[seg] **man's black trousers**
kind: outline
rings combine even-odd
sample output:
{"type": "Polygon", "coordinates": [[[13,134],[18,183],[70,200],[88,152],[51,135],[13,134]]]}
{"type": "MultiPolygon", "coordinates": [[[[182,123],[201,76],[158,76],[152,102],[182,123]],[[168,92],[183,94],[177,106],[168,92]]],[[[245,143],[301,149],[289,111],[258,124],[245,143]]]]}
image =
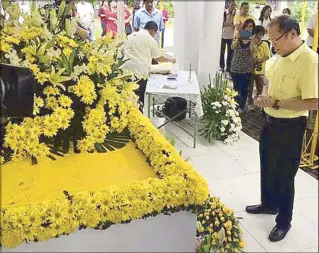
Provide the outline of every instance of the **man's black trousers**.
{"type": "Polygon", "coordinates": [[[147,79],[142,79],[137,82],[137,83],[139,86],[139,87],[136,91],[135,89],[135,93],[138,97],[138,101],[140,105],[140,109],[142,110],[144,106],[145,94],[147,82],[147,79]]]}
{"type": "Polygon", "coordinates": [[[273,208],[278,208],[279,212],[276,218],[276,223],[279,228],[287,228],[292,220],[293,207],[295,190],[294,179],[299,167],[301,157],[303,138],[307,123],[307,117],[301,117],[289,119],[283,119],[275,118],[265,115],[266,121],[265,125],[261,133],[259,146],[260,152],[261,178],[261,201],[262,205],[273,208]]]}

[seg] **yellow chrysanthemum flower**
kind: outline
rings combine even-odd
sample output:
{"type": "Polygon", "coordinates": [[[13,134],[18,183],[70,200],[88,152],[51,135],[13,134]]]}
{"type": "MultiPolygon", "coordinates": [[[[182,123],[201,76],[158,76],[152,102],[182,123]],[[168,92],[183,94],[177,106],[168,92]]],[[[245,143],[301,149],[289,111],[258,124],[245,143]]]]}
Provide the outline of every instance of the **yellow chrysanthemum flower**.
{"type": "Polygon", "coordinates": [[[85,76],[81,76],[79,80],[75,86],[72,86],[68,89],[76,95],[81,98],[81,101],[89,105],[93,103],[97,96],[95,89],[95,86],[93,82],[88,76],[84,75],[85,76]]]}
{"type": "Polygon", "coordinates": [[[55,97],[51,96],[49,97],[47,97],[45,101],[45,107],[49,109],[53,109],[57,107],[58,105],[58,101],[55,97]]]}
{"type": "Polygon", "coordinates": [[[67,47],[63,49],[63,52],[65,56],[69,57],[71,55],[72,51],[70,47],[67,47]]]}
{"type": "Polygon", "coordinates": [[[0,51],[5,52],[10,52],[12,50],[11,46],[7,43],[5,42],[1,42],[0,45],[0,51]]]}
{"type": "Polygon", "coordinates": [[[65,95],[61,95],[59,98],[59,104],[63,107],[67,108],[71,106],[72,105],[72,101],[70,97],[69,99],[69,97],[65,95]]]}
{"type": "Polygon", "coordinates": [[[20,39],[17,38],[12,36],[7,36],[4,41],[10,43],[12,43],[18,45],[20,43],[20,39]]]}
{"type": "Polygon", "coordinates": [[[57,87],[47,86],[49,87],[45,87],[43,91],[43,94],[47,96],[54,96],[59,94],[59,89],[57,87]]]}
{"type": "Polygon", "coordinates": [[[239,245],[240,248],[245,248],[246,244],[244,240],[240,240],[239,245]]]}
{"type": "Polygon", "coordinates": [[[35,76],[37,80],[40,84],[44,84],[47,80],[48,82],[48,78],[50,76],[46,73],[42,72],[39,72],[35,73],[34,71],[35,75],[35,76]]]}

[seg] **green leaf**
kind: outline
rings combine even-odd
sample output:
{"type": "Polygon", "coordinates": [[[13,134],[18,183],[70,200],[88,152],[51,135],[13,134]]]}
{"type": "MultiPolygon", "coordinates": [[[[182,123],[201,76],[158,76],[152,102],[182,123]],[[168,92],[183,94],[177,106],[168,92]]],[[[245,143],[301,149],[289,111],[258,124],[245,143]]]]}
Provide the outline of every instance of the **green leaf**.
{"type": "Polygon", "coordinates": [[[55,42],[55,38],[51,39],[46,45],[46,49],[52,48],[55,42]]]}
{"type": "Polygon", "coordinates": [[[200,248],[204,251],[201,252],[209,253],[211,248],[211,245],[204,245],[200,248]]]}
{"type": "Polygon", "coordinates": [[[66,6],[65,0],[62,0],[59,7],[57,18],[59,19],[63,14],[65,10],[65,6],[66,6]]]}
{"type": "Polygon", "coordinates": [[[62,62],[63,66],[65,69],[67,73],[71,73],[71,70],[70,65],[68,60],[64,54],[65,53],[61,53],[62,58],[62,62]]]}
{"type": "Polygon", "coordinates": [[[103,153],[117,150],[123,148],[126,144],[130,142],[131,140],[128,130],[127,129],[122,132],[123,133],[117,134],[119,133],[114,133],[107,135],[103,144],[96,144],[95,146],[97,150],[99,153],[103,153]]]}
{"type": "Polygon", "coordinates": [[[74,66],[74,62],[76,54],[77,54],[77,50],[74,49],[71,54],[69,58],[69,62],[70,70],[72,70],[74,66]]]}
{"type": "Polygon", "coordinates": [[[99,154],[100,153],[106,153],[107,151],[103,145],[101,144],[97,144],[99,143],[95,144],[95,147],[99,154]]]}
{"type": "Polygon", "coordinates": [[[72,1],[66,6],[66,10],[64,14],[67,15],[71,14],[71,13],[73,6],[73,2],[72,1]]]}

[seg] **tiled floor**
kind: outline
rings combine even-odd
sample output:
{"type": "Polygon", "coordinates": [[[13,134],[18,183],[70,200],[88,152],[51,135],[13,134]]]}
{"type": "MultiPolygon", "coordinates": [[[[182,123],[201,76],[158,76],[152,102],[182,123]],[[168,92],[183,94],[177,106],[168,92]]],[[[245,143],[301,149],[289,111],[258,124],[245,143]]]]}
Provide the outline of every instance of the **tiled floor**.
{"type": "Polygon", "coordinates": [[[175,146],[178,151],[182,150],[183,157],[188,158],[190,163],[203,175],[208,182],[211,193],[221,198],[222,201],[235,211],[240,220],[246,245],[245,252],[318,252],[318,181],[300,169],[296,177],[296,193],[294,215],[291,230],[283,241],[276,243],[269,242],[268,235],[275,223],[275,216],[259,215],[252,215],[248,214],[244,211],[246,205],[254,204],[258,204],[260,199],[259,174],[259,165],[258,142],[244,133],[241,134],[241,139],[236,143],[230,146],[225,145],[219,142],[215,142],[210,144],[201,139],[198,141],[196,149],[192,148],[192,139],[184,132],[169,124],[166,128],[166,136],[175,136],[175,146]]]}

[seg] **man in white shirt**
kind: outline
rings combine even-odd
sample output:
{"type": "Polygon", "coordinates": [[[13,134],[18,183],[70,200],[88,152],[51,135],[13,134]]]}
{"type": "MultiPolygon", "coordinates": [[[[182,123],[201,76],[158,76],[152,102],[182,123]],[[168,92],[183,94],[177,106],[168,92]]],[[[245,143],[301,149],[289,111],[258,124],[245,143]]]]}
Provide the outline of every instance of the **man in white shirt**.
{"type": "MultiPolygon", "coordinates": [[[[308,46],[312,48],[313,44],[313,39],[315,30],[317,15],[317,13],[316,13],[312,15],[309,20],[306,29],[307,27],[308,35],[307,41],[306,41],[308,46]]],[[[319,54],[319,48],[318,46],[317,51],[319,54]]]]}
{"type": "Polygon", "coordinates": [[[170,62],[175,63],[176,59],[172,58],[170,59],[163,56],[161,51],[154,37],[158,30],[157,24],[153,21],[148,21],[143,29],[128,36],[128,40],[124,43],[124,60],[126,60],[122,67],[122,68],[130,70],[145,77],[138,82],[139,86],[140,86],[136,93],[139,97],[140,110],[142,111],[144,104],[144,96],[146,88],[147,80],[147,75],[149,74],[149,70],[152,65],[152,59],[154,59],[158,62],[170,62]]]}
{"type": "Polygon", "coordinates": [[[81,0],[77,5],[76,3],[77,14],[77,18],[80,24],[84,29],[88,30],[89,34],[89,38],[92,42],[94,39],[93,25],[94,19],[94,10],[93,5],[85,0],[81,0]]]}

